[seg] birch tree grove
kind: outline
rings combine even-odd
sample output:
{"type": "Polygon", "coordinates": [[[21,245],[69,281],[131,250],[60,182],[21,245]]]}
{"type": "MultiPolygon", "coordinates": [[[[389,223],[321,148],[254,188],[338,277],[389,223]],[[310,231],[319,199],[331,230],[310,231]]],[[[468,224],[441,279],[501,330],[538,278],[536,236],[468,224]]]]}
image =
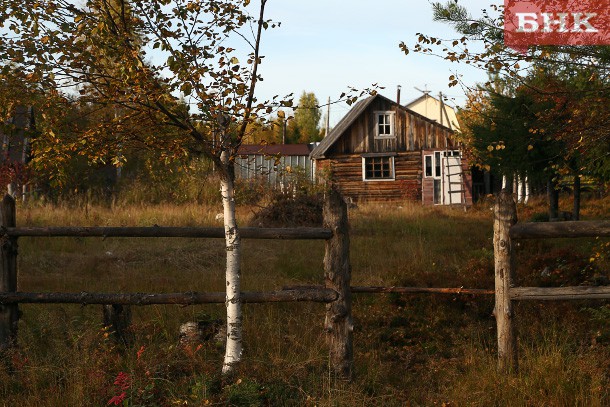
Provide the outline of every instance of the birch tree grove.
{"type": "Polygon", "coordinates": [[[56,153],[85,156],[93,160],[110,155],[116,164],[121,160],[120,149],[130,143],[140,143],[152,149],[162,149],[168,156],[194,152],[209,157],[220,172],[227,250],[227,342],[223,373],[229,373],[241,357],[240,241],[235,216],[234,185],[234,157],[250,122],[280,106],[289,106],[290,102],[274,100],[263,102],[257,101],[255,94],[262,57],[259,52],[263,31],[276,25],[265,17],[266,0],[250,4],[250,0],[88,0],[84,3],[67,0],[5,0],[0,3],[0,64],[0,80],[18,78],[26,82],[31,90],[49,99],[119,108],[121,113],[83,131],[78,138],[66,141],[50,127],[42,127],[33,151],[36,165],[44,166],[56,153]],[[124,128],[131,122],[141,122],[148,131],[130,132],[124,128]],[[160,136],[166,128],[183,135],[169,140],[160,136]],[[115,129],[121,137],[108,137],[115,129]]]}

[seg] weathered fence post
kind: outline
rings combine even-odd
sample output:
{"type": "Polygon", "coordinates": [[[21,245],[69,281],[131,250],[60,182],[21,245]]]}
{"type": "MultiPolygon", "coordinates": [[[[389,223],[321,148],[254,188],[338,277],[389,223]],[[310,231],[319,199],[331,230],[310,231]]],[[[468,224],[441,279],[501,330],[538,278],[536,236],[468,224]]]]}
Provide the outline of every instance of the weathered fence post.
{"type": "Polygon", "coordinates": [[[115,341],[120,344],[126,346],[131,346],[134,340],[134,336],[131,327],[131,319],[132,315],[130,305],[112,304],[103,305],[103,324],[109,331],[115,341]]]}
{"type": "MultiPolygon", "coordinates": [[[[0,249],[0,292],[17,292],[17,238],[13,237],[3,236],[0,249]]],[[[19,315],[18,304],[4,304],[0,305],[0,350],[5,350],[14,345],[16,341],[19,315]]],[[[0,227],[4,228],[16,226],[16,215],[15,202],[14,198],[7,194],[3,198],[0,208],[0,227]]]]}
{"type": "Polygon", "coordinates": [[[330,363],[336,375],[342,379],[351,380],[353,360],[353,324],[351,306],[351,293],[350,289],[351,271],[349,248],[349,231],[347,211],[347,206],[342,197],[336,190],[332,189],[329,193],[324,205],[324,227],[333,230],[333,236],[326,241],[324,262],[325,274],[325,286],[334,290],[338,293],[338,298],[327,305],[327,309],[325,321],[325,328],[330,348],[330,363]]]}
{"type": "Polygon", "coordinates": [[[513,284],[514,270],[513,248],[509,232],[511,226],[517,222],[515,202],[511,193],[506,190],[502,190],[497,198],[494,209],[494,237],[495,283],[495,304],[494,313],[497,325],[498,345],[498,369],[502,372],[513,372],[517,370],[518,366],[516,335],[513,325],[513,310],[509,292],[510,288],[513,284]]]}

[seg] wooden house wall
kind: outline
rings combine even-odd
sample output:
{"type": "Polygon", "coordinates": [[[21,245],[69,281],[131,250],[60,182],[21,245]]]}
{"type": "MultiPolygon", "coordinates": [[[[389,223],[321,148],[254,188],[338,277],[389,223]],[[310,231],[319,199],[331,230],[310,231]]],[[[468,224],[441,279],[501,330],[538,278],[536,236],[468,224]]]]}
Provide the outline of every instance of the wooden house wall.
{"type": "Polygon", "coordinates": [[[449,138],[449,148],[454,147],[450,131],[426,119],[419,115],[405,110],[379,97],[369,105],[363,114],[358,117],[346,131],[344,135],[338,139],[326,154],[327,157],[342,154],[352,154],[398,152],[416,151],[428,148],[445,148],[445,140],[449,138]],[[392,111],[395,115],[395,127],[394,131],[395,137],[375,139],[375,111],[392,111]]]}
{"type": "Polygon", "coordinates": [[[375,201],[398,200],[421,200],[421,176],[422,160],[420,152],[402,152],[394,156],[395,174],[395,180],[381,181],[363,181],[362,174],[362,156],[353,154],[337,156],[330,159],[318,160],[318,170],[330,172],[333,182],[339,189],[344,196],[357,200],[375,201]]]}

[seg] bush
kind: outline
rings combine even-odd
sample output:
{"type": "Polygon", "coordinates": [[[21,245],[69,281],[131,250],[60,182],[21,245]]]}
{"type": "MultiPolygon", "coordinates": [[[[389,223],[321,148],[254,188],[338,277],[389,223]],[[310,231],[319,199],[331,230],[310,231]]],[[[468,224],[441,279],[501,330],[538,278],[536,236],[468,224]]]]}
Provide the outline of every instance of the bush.
{"type": "Polygon", "coordinates": [[[294,196],[286,194],[280,193],[275,194],[269,205],[257,213],[255,215],[251,221],[251,226],[264,227],[321,227],[323,223],[323,194],[318,193],[313,195],[299,194],[294,196]]]}

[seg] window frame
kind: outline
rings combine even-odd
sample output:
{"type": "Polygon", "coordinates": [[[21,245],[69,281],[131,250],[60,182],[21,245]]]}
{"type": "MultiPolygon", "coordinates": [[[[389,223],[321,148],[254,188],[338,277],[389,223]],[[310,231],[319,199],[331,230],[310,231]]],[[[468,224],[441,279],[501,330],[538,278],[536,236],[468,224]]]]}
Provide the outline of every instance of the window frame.
{"type": "Polygon", "coordinates": [[[380,182],[395,181],[395,156],[390,154],[368,154],[362,156],[362,180],[365,182],[380,182]],[[390,166],[390,176],[382,178],[371,178],[367,177],[367,163],[370,163],[370,160],[376,160],[374,159],[381,160],[387,159],[390,166]]]}
{"type": "MultiPolygon", "coordinates": [[[[446,151],[438,151],[433,151],[428,154],[423,154],[423,173],[425,178],[431,178],[438,179],[443,177],[443,171],[442,160],[447,157],[446,151]],[[427,163],[429,159],[431,166],[428,168],[427,163]],[[430,169],[430,173],[427,172],[429,168],[430,169]]],[[[450,152],[453,154],[455,152],[450,152]]]]}
{"type": "Polygon", "coordinates": [[[374,137],[377,139],[388,139],[396,137],[395,130],[395,111],[374,111],[374,127],[375,125],[374,137]],[[380,127],[379,118],[381,116],[385,116],[385,115],[389,116],[389,123],[384,123],[383,126],[390,125],[390,134],[379,134],[379,125],[380,127]]]}
{"type": "Polygon", "coordinates": [[[427,178],[432,178],[434,174],[434,156],[431,154],[428,154],[424,155],[424,177],[427,178]],[[428,165],[428,158],[430,163],[429,168],[428,165]],[[428,174],[428,169],[430,170],[428,174]]]}

